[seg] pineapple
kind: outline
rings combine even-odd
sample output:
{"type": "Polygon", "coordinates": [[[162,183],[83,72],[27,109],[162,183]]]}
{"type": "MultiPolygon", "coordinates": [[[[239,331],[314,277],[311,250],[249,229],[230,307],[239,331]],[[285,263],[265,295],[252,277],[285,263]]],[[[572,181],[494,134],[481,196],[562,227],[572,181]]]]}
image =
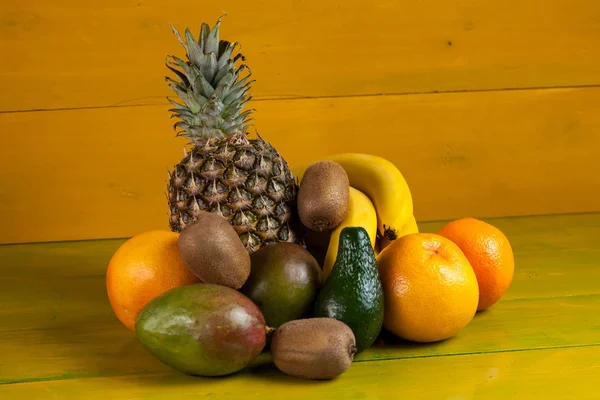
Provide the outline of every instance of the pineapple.
{"type": "Polygon", "coordinates": [[[175,35],[186,50],[186,61],[174,56],[167,57],[167,66],[179,79],[166,78],[169,86],[179,97],[181,103],[168,99],[176,107],[170,110],[179,121],[174,126],[179,130],[177,135],[187,137],[190,146],[184,157],[169,174],[168,191],[171,231],[180,232],[202,210],[215,213],[227,219],[234,228],[249,253],[256,251],[265,243],[278,241],[300,243],[301,237],[295,205],[296,201],[297,185],[287,163],[273,147],[258,135],[258,139],[249,139],[247,129],[251,110],[242,111],[250,98],[251,73],[246,65],[238,65],[244,58],[239,52],[233,55],[237,44],[219,40],[220,18],[212,29],[203,22],[198,42],[187,28],[184,40],[176,29],[172,28],[175,35]]]}

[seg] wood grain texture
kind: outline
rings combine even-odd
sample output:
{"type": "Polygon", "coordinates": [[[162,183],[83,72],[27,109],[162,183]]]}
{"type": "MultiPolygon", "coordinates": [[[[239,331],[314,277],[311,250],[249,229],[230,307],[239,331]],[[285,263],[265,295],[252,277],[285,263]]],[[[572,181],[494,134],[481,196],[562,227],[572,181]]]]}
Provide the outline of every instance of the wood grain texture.
{"type": "Polygon", "coordinates": [[[167,71],[164,65],[165,56],[170,53],[180,54],[181,50],[169,27],[170,23],[182,30],[187,25],[197,34],[201,21],[213,24],[224,11],[229,14],[223,26],[224,38],[242,43],[244,52],[257,80],[254,91],[258,98],[287,98],[536,87],[546,87],[600,84],[600,13],[596,0],[557,0],[553,1],[481,0],[435,2],[418,0],[408,0],[401,3],[382,0],[367,2],[360,1],[326,2],[315,0],[284,2],[274,0],[215,2],[183,0],[174,5],[161,0],[108,0],[83,2],[72,0],[4,0],[0,17],[0,78],[4,95],[0,97],[0,110],[51,109],[164,103],[168,90],[163,79],[167,71]]]}
{"type": "MultiPolygon", "coordinates": [[[[551,399],[595,399],[598,394],[595,383],[600,374],[600,291],[600,253],[596,242],[600,232],[600,213],[588,214],[488,219],[507,234],[515,251],[516,267],[514,282],[502,301],[476,316],[466,328],[449,340],[428,345],[409,344],[384,333],[375,345],[359,355],[349,370],[337,380],[326,382],[304,381],[285,376],[274,369],[269,353],[264,353],[245,371],[226,378],[214,379],[188,377],[169,368],[147,353],[132,334],[116,320],[105,296],[104,275],[109,258],[123,240],[88,241],[8,245],[0,246],[0,350],[0,398],[71,398],[150,399],[210,396],[221,399],[274,397],[301,398],[326,396],[331,399],[416,397],[433,398],[495,398],[539,396],[551,399]]],[[[421,231],[435,232],[444,222],[421,223],[421,231]]]]}
{"type": "MultiPolygon", "coordinates": [[[[388,158],[398,166],[406,178],[413,194],[417,221],[447,219],[469,215],[477,217],[598,211],[600,184],[595,166],[600,156],[600,115],[597,111],[600,88],[513,91],[270,101],[256,103],[256,127],[261,135],[273,144],[291,165],[303,164],[335,152],[355,151],[375,154],[388,158]]],[[[0,136],[0,147],[5,152],[0,159],[0,220],[4,229],[0,230],[0,243],[126,237],[145,230],[168,227],[166,192],[167,171],[182,157],[183,140],[175,139],[166,106],[140,107],[0,114],[0,131],[9,133],[0,136]]]]}
{"type": "MultiPolygon", "coordinates": [[[[110,258],[124,240],[116,240],[8,245],[0,246],[0,305],[0,331],[31,329],[58,329],[74,325],[88,325],[90,320],[101,324],[118,322],[112,313],[105,290],[105,274],[110,258]]],[[[500,228],[508,237],[514,250],[516,267],[514,280],[503,300],[545,298],[600,294],[600,252],[597,245],[597,239],[600,235],[600,214],[573,215],[488,219],[487,221],[500,228]]],[[[420,230],[424,232],[436,232],[445,222],[420,223],[420,230]]]]}
{"type": "MultiPolygon", "coordinates": [[[[115,240],[9,245],[0,246],[0,305],[0,339],[3,355],[0,365],[0,382],[67,379],[167,372],[171,370],[145,352],[132,333],[120,324],[110,308],[105,289],[105,272],[110,257],[124,240],[115,240]]],[[[516,258],[515,278],[503,300],[485,312],[478,314],[468,327],[451,340],[429,345],[413,345],[394,340],[386,335],[372,348],[359,355],[358,361],[497,352],[600,344],[600,267],[600,255],[595,240],[600,234],[600,214],[554,216],[491,219],[487,221],[502,229],[510,239],[516,258]]],[[[421,223],[422,232],[435,232],[444,222],[421,223]]],[[[264,356],[256,364],[265,362],[264,356]]]]}
{"type": "Polygon", "coordinates": [[[84,396],[88,399],[161,399],[210,397],[220,399],[239,399],[242,393],[245,399],[261,399],[275,397],[303,400],[309,398],[346,399],[350,398],[365,399],[422,398],[471,399],[540,398],[549,399],[598,399],[597,379],[600,375],[600,346],[587,347],[424,358],[354,363],[344,375],[333,381],[307,381],[285,376],[269,364],[222,379],[196,378],[177,373],[127,376],[93,379],[74,379],[6,385],[0,386],[0,396],[7,399],[41,398],[79,399],[84,396]]]}
{"type": "MultiPolygon", "coordinates": [[[[35,275],[37,271],[32,270],[31,277],[4,277],[0,285],[0,300],[4,307],[0,309],[0,331],[19,329],[58,328],[75,325],[89,325],[89,320],[101,323],[110,323],[118,321],[110,308],[105,290],[105,281],[104,272],[95,276],[69,277],[66,267],[58,266],[57,271],[65,270],[65,277],[39,277],[35,275]]],[[[600,253],[589,251],[570,252],[558,255],[554,249],[538,254],[540,258],[517,256],[516,261],[518,266],[515,278],[508,292],[504,295],[504,300],[600,294],[600,268],[593,268],[600,263],[600,253]]],[[[70,268],[87,268],[91,263],[85,262],[70,268]]],[[[108,261],[96,264],[105,272],[108,261]]],[[[89,255],[92,260],[95,255],[89,255]]]]}
{"type": "MultiPolygon", "coordinates": [[[[100,377],[167,372],[175,371],[153,357],[141,346],[135,335],[114,319],[110,307],[101,306],[97,312],[89,303],[84,302],[75,314],[57,307],[51,328],[44,326],[42,317],[35,327],[27,326],[36,322],[26,322],[26,316],[15,313],[2,316],[22,323],[28,329],[0,330],[0,342],[2,342],[3,364],[0,368],[0,383],[11,383],[34,380],[46,380],[100,377]]],[[[422,345],[405,342],[385,334],[370,348],[357,356],[356,362],[451,355],[472,354],[581,346],[600,345],[600,295],[538,299],[504,300],[485,312],[478,313],[468,326],[451,339],[438,343],[422,345]]],[[[253,366],[272,361],[269,354],[264,354],[253,366]]]]}

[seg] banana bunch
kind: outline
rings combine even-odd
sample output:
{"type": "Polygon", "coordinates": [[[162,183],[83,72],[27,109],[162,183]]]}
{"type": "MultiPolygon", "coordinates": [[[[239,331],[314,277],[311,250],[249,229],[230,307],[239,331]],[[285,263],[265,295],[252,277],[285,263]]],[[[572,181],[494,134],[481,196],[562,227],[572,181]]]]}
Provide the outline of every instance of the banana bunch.
{"type": "MultiPolygon", "coordinates": [[[[334,161],[342,166],[348,177],[350,185],[350,195],[348,212],[344,220],[332,231],[323,267],[324,279],[328,276],[336,259],[339,242],[339,236],[342,229],[349,226],[361,226],[369,233],[372,244],[376,252],[381,251],[394,240],[405,235],[418,232],[418,227],[413,214],[413,204],[411,192],[406,181],[401,173],[392,162],[378,156],[359,153],[342,153],[325,157],[324,160],[334,161]]],[[[294,174],[301,182],[306,166],[291,168],[294,174]]]]}

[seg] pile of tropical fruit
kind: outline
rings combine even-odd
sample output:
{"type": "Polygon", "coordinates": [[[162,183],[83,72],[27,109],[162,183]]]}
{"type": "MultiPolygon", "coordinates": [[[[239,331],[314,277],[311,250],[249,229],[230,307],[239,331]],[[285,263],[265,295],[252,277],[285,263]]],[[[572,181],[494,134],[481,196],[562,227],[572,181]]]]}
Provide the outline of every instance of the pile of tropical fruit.
{"type": "Polygon", "coordinates": [[[413,201],[407,182],[394,164],[376,155],[350,153],[336,154],[293,171],[275,148],[261,138],[249,139],[247,128],[249,111],[243,111],[250,98],[250,74],[234,44],[219,39],[220,20],[212,29],[203,23],[198,40],[187,29],[184,36],[173,30],[186,52],[187,60],[171,56],[166,64],[175,76],[166,80],[178,97],[171,110],[178,121],[175,125],[189,140],[189,149],[171,173],[168,185],[170,229],[140,233],[125,242],[113,255],[107,270],[107,292],[117,318],[136,334],[143,346],[162,362],[190,375],[223,376],[245,369],[261,352],[270,351],[275,366],[288,375],[311,379],[332,379],[350,368],[355,355],[371,347],[384,330],[406,341],[433,342],[450,338],[468,325],[477,311],[490,307],[502,297],[513,278],[514,258],[507,237],[488,223],[468,217],[450,222],[437,233],[420,233],[413,214],[413,201]]]}

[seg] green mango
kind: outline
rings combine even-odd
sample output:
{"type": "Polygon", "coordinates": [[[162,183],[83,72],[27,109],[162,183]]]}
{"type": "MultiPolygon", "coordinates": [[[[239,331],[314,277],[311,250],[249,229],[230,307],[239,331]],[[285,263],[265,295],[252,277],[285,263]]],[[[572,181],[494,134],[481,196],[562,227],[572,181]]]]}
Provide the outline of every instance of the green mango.
{"type": "Polygon", "coordinates": [[[172,289],[153,299],[142,309],[136,321],[136,334],[143,346],[162,362],[186,374],[205,376],[220,376],[235,373],[250,364],[262,351],[266,342],[266,328],[264,318],[258,307],[247,297],[233,289],[220,285],[200,283],[172,289]]]}

